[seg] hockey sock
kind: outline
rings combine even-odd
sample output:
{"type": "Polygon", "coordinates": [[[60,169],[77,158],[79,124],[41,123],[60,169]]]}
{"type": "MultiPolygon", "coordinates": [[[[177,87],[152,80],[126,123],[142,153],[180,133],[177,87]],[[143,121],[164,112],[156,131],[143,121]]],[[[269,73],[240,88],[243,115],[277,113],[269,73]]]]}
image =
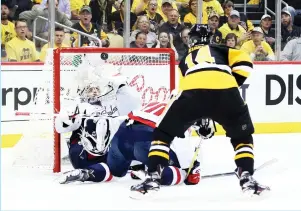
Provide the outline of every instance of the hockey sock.
{"type": "Polygon", "coordinates": [[[113,177],[111,173],[107,164],[103,163],[97,163],[92,165],[87,168],[89,170],[91,170],[90,176],[87,181],[100,182],[106,182],[111,181],[113,177]]]}
{"type": "Polygon", "coordinates": [[[148,172],[156,172],[159,165],[163,167],[168,165],[169,158],[169,154],[170,148],[169,144],[159,140],[155,140],[153,141],[152,141],[148,156],[149,158],[148,168],[148,172]]]}
{"type": "Polygon", "coordinates": [[[235,155],[234,159],[237,167],[239,167],[241,172],[246,171],[248,171],[252,176],[254,172],[254,163],[253,144],[253,140],[252,136],[249,136],[245,141],[241,141],[233,139],[231,139],[231,141],[235,151],[235,155]]]}
{"type": "Polygon", "coordinates": [[[186,177],[186,173],[185,171],[174,166],[168,166],[164,168],[161,174],[161,185],[165,185],[167,186],[172,185],[176,185],[180,184],[184,181],[186,177]]]}

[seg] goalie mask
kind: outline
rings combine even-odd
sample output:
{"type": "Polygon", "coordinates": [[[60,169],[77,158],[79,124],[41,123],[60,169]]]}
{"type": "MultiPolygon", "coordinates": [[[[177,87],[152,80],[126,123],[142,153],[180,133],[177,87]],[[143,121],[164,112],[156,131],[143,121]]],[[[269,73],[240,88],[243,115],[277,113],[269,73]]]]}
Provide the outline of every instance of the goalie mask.
{"type": "Polygon", "coordinates": [[[84,96],[83,94],[84,101],[88,102],[90,104],[97,105],[101,105],[100,98],[101,94],[101,90],[100,86],[97,85],[93,83],[92,83],[85,87],[84,92],[84,96]]]}
{"type": "Polygon", "coordinates": [[[86,119],[84,124],[84,128],[82,132],[81,141],[82,144],[84,149],[90,154],[94,155],[95,156],[102,156],[106,154],[109,148],[111,140],[110,121],[109,119],[102,119],[102,118],[97,120],[93,119],[86,119]]]}
{"type": "Polygon", "coordinates": [[[112,83],[107,80],[103,79],[99,81],[98,85],[94,83],[92,83],[85,87],[82,94],[80,95],[83,97],[81,97],[83,101],[93,105],[101,105],[101,102],[104,101],[111,99],[116,97],[116,89],[114,93],[114,88],[112,83]]]}

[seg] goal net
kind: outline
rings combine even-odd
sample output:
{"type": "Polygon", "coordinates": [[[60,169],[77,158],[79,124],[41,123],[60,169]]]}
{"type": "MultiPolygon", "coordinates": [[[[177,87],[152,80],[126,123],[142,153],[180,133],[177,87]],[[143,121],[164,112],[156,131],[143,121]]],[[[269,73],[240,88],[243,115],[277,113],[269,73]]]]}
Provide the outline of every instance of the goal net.
{"type": "Polygon", "coordinates": [[[169,96],[170,90],[175,89],[175,56],[172,49],[163,49],[155,48],[151,49],[113,48],[65,48],[63,49],[49,49],[47,55],[43,70],[39,76],[39,85],[32,103],[27,110],[21,110],[15,113],[18,115],[25,116],[30,120],[24,130],[23,137],[15,147],[16,157],[13,165],[20,166],[48,169],[53,169],[53,172],[61,172],[62,157],[67,154],[67,145],[64,139],[68,139],[70,134],[61,135],[56,132],[54,126],[54,119],[56,114],[58,114],[62,107],[67,106],[80,96],[82,87],[93,81],[101,81],[102,76],[113,76],[120,75],[125,77],[130,87],[139,95],[142,105],[152,102],[166,100],[169,96]]]}

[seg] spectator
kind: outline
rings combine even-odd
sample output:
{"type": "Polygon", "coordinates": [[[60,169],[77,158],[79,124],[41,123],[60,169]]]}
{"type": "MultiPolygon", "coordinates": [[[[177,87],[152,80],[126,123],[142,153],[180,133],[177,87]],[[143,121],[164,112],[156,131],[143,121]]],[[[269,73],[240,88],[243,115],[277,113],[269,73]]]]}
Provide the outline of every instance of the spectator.
{"type": "Polygon", "coordinates": [[[203,24],[207,24],[208,23],[208,19],[209,15],[211,12],[215,12],[216,13],[220,15],[218,16],[222,16],[224,15],[224,11],[219,1],[215,0],[203,0],[203,7],[202,22],[203,24]]]}
{"type": "Polygon", "coordinates": [[[2,40],[1,45],[2,49],[3,49],[6,43],[16,36],[15,26],[12,22],[8,20],[9,13],[9,9],[7,5],[3,3],[1,5],[1,42],[2,40]]]}
{"type": "Polygon", "coordinates": [[[185,57],[187,52],[189,48],[188,42],[189,38],[188,32],[189,34],[190,30],[189,28],[183,28],[183,30],[181,32],[181,38],[182,42],[179,45],[177,51],[179,59],[178,57],[179,62],[183,57],[184,59],[184,55],[185,57]]]}
{"type": "MultiPolygon", "coordinates": [[[[168,20],[168,18],[169,12],[173,10],[174,9],[176,10],[173,4],[174,2],[171,0],[162,0],[161,13],[160,13],[163,19],[163,22],[167,22],[168,20]]],[[[180,18],[178,18],[179,23],[181,23],[180,18]]]]}
{"type": "Polygon", "coordinates": [[[71,19],[74,20],[78,20],[80,19],[80,15],[79,13],[82,7],[86,5],[89,5],[90,1],[91,0],[70,0],[71,15],[71,19]]]}
{"type": "Polygon", "coordinates": [[[237,37],[234,33],[231,33],[227,34],[227,35],[225,39],[225,42],[226,46],[233,48],[235,48],[237,45],[237,37]]]}
{"type": "Polygon", "coordinates": [[[97,28],[98,27],[102,26],[103,22],[103,16],[107,6],[108,1],[106,0],[91,0],[89,4],[89,5],[92,10],[92,18],[91,22],[95,24],[96,24],[97,28]]]}
{"type": "Polygon", "coordinates": [[[192,27],[192,25],[196,24],[197,21],[196,20],[198,3],[197,0],[190,0],[189,3],[189,7],[190,11],[189,13],[185,15],[184,20],[184,25],[188,27],[192,27]]]}
{"type": "Polygon", "coordinates": [[[301,61],[301,38],[295,38],[297,39],[290,40],[286,45],[281,53],[280,61],[301,61]]]}
{"type": "Polygon", "coordinates": [[[219,22],[219,15],[217,13],[213,12],[211,13],[210,14],[208,18],[208,25],[210,29],[213,34],[212,39],[211,37],[211,42],[213,43],[220,44],[222,41],[222,33],[218,30],[219,22]]]}
{"type": "MultiPolygon", "coordinates": [[[[60,11],[62,13],[66,14],[69,20],[71,17],[70,0],[59,0],[58,3],[58,11],[60,11]]],[[[45,9],[47,5],[47,0],[42,0],[41,4],[40,5],[42,9],[45,9]]]]}
{"type": "Polygon", "coordinates": [[[287,42],[297,37],[300,37],[301,33],[301,28],[298,27],[293,25],[292,18],[292,17],[289,11],[287,10],[282,10],[281,15],[281,40],[281,49],[283,49],[287,42]]]}
{"type": "Polygon", "coordinates": [[[147,38],[146,45],[147,43],[148,48],[151,48],[156,42],[157,37],[156,33],[150,31],[150,21],[149,21],[147,16],[139,16],[137,22],[137,30],[134,30],[131,34],[130,41],[134,41],[137,33],[140,32],[142,32],[146,34],[147,38]]]}
{"type": "Polygon", "coordinates": [[[190,12],[189,5],[189,0],[176,0],[176,5],[177,5],[181,20],[181,21],[185,21],[184,20],[185,15],[189,13],[190,12]]]}
{"type": "Polygon", "coordinates": [[[162,16],[158,13],[156,12],[158,7],[158,5],[157,0],[149,0],[148,4],[147,9],[139,14],[138,15],[138,16],[145,15],[149,18],[150,24],[150,30],[154,32],[157,32],[159,25],[163,24],[164,22],[162,16]]]}
{"type": "MultiPolygon", "coordinates": [[[[281,10],[285,11],[284,10],[289,12],[291,15],[292,19],[292,23],[294,23],[294,20],[296,15],[296,11],[294,7],[290,6],[286,7],[285,7],[281,10]]],[[[289,1],[288,3],[290,4],[289,1]]]]}
{"type": "MultiPolygon", "coordinates": [[[[44,9],[38,8],[33,8],[33,10],[21,12],[20,17],[21,19],[25,19],[30,30],[29,32],[28,30],[27,38],[30,39],[32,38],[33,26],[33,22],[38,16],[42,16],[46,18],[48,18],[49,13],[48,8],[48,1],[50,0],[47,0],[47,3],[45,8],[44,9]]],[[[43,20],[39,18],[36,22],[36,35],[42,38],[47,40],[48,38],[48,21],[43,20]]],[[[55,4],[56,8],[55,13],[55,21],[61,24],[71,27],[72,23],[65,14],[58,11],[58,2],[59,1],[55,0],[55,4]]],[[[37,40],[36,46],[40,46],[41,42],[37,40]]]]}
{"type": "Polygon", "coordinates": [[[252,60],[257,61],[271,61],[275,60],[275,56],[273,51],[269,44],[267,42],[263,41],[263,33],[260,27],[255,27],[252,32],[251,34],[252,40],[250,40],[246,42],[242,45],[241,50],[242,50],[249,54],[252,60]]]}
{"type": "MultiPolygon", "coordinates": [[[[226,0],[223,4],[224,15],[220,17],[220,21],[219,24],[220,27],[224,24],[228,22],[228,18],[232,10],[233,12],[234,8],[234,3],[230,0],[226,0]]],[[[247,18],[243,13],[241,14],[240,15],[240,25],[247,31],[252,31],[254,27],[251,21],[247,19],[247,18]]]]}
{"type": "Polygon", "coordinates": [[[142,32],[138,32],[135,37],[135,41],[132,41],[130,44],[130,48],[147,48],[146,42],[147,38],[146,34],[142,32]]]}
{"type": "MultiPolygon", "coordinates": [[[[120,5],[120,9],[119,11],[115,11],[112,15],[111,24],[107,26],[109,31],[114,31],[112,32],[117,33],[121,36],[123,36],[123,31],[124,15],[125,5],[124,7],[125,0],[122,0],[121,4],[120,5]]],[[[137,18],[137,16],[133,13],[131,11],[130,16],[130,22],[131,20],[130,26],[132,30],[137,18]]]]}
{"type": "Polygon", "coordinates": [[[179,15],[178,11],[173,9],[173,10],[170,11],[168,17],[168,21],[162,25],[159,29],[159,33],[163,32],[167,32],[167,33],[172,35],[173,37],[173,43],[177,50],[178,50],[178,45],[179,47],[182,41],[180,37],[180,33],[185,27],[182,25],[178,23],[179,15]]]}
{"type": "Polygon", "coordinates": [[[246,31],[243,27],[239,25],[240,19],[240,15],[238,11],[234,10],[232,10],[228,19],[228,22],[224,24],[223,25],[223,26],[219,28],[219,30],[222,34],[223,41],[225,41],[225,37],[226,37],[228,33],[234,33],[238,38],[236,47],[239,49],[242,44],[247,40],[250,38],[250,32],[246,32],[246,31]]]}
{"type": "MultiPolygon", "coordinates": [[[[103,45],[99,47],[107,47],[109,46],[109,42],[107,34],[93,24],[91,22],[92,16],[92,12],[90,7],[88,6],[83,6],[79,12],[80,16],[80,20],[79,22],[74,24],[72,27],[73,28],[80,31],[101,39],[101,43],[103,45]]],[[[99,43],[95,40],[89,38],[85,36],[80,36],[80,46],[99,46],[99,43]]],[[[78,35],[75,31],[72,35],[73,39],[72,46],[78,46],[78,35]]]]}
{"type": "MultiPolygon", "coordinates": [[[[109,0],[106,2],[108,2],[107,4],[105,17],[108,25],[111,25],[112,12],[113,14],[115,11],[119,11],[121,6],[121,2],[125,1],[123,0],[109,0]]],[[[132,8],[133,1],[135,0],[130,0],[130,5],[132,8]]]]}
{"type": "Polygon", "coordinates": [[[260,26],[263,32],[265,40],[272,48],[274,48],[275,40],[275,32],[272,28],[272,19],[270,15],[266,14],[261,17],[261,19],[260,26]]]}
{"type": "Polygon", "coordinates": [[[174,46],[173,43],[173,39],[172,35],[169,35],[165,32],[161,32],[158,37],[158,39],[154,45],[151,47],[160,48],[172,48],[174,50],[175,54],[175,58],[176,60],[178,59],[178,55],[177,51],[174,46]]]}
{"type": "Polygon", "coordinates": [[[17,20],[19,17],[20,19],[19,14],[20,14],[25,11],[31,10],[33,6],[33,2],[30,0],[5,0],[5,1],[10,9],[11,9],[11,18],[12,16],[13,20],[17,20]]]}
{"type": "Polygon", "coordinates": [[[7,55],[8,61],[21,62],[30,62],[39,61],[34,43],[26,38],[26,34],[28,29],[27,24],[25,20],[17,20],[15,23],[16,37],[15,37],[8,42],[6,43],[5,47],[7,55]]]}
{"type": "MultiPolygon", "coordinates": [[[[137,15],[139,14],[147,8],[147,6],[148,0],[134,0],[131,8],[131,12],[135,13],[137,15]]],[[[164,19],[166,15],[166,14],[164,15],[163,9],[163,5],[166,3],[170,4],[174,10],[175,8],[177,11],[177,6],[175,2],[172,0],[157,0],[157,4],[159,5],[156,12],[160,14],[163,18],[164,19]]]]}
{"type": "MultiPolygon", "coordinates": [[[[55,28],[55,30],[54,49],[59,48],[69,47],[69,46],[63,43],[65,37],[65,33],[63,29],[64,28],[60,28],[59,27],[55,28]]],[[[50,47],[49,43],[46,44],[42,47],[40,56],[40,60],[44,62],[46,57],[48,47],[49,49],[50,47]]]]}

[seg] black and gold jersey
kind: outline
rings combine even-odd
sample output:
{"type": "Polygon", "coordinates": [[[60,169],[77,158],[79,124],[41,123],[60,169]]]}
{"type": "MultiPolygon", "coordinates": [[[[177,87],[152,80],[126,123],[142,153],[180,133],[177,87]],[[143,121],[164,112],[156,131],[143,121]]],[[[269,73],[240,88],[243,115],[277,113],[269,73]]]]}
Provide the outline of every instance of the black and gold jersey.
{"type": "Polygon", "coordinates": [[[193,47],[188,50],[187,56],[183,58],[180,62],[179,66],[180,76],[180,90],[203,89],[226,89],[241,86],[249,75],[250,71],[253,69],[253,65],[249,55],[244,52],[240,50],[229,48],[225,46],[213,44],[208,45],[198,45],[193,47]]]}

